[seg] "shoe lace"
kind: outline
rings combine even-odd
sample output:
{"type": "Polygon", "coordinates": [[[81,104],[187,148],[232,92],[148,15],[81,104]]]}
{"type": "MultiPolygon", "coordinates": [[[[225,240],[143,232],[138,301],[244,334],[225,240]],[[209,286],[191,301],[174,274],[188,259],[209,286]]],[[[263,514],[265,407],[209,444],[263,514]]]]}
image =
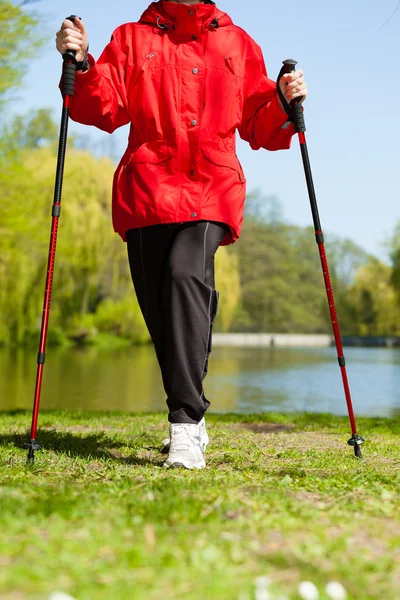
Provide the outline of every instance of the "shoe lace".
{"type": "Polygon", "coordinates": [[[175,424],[171,431],[171,444],[170,451],[186,451],[193,447],[193,444],[200,444],[200,435],[196,435],[194,434],[190,425],[182,423],[182,424],[175,424]]]}

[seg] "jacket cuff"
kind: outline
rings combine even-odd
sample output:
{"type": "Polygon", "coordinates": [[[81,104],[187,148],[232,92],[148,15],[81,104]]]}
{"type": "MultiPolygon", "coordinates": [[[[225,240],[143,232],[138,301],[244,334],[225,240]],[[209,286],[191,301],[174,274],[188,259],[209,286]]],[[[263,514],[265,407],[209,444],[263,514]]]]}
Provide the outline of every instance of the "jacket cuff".
{"type": "Polygon", "coordinates": [[[289,121],[289,117],[280,104],[278,95],[276,95],[275,100],[271,104],[270,109],[270,113],[272,121],[276,123],[277,127],[281,127],[289,121]]]}
{"type": "Polygon", "coordinates": [[[87,82],[95,80],[99,75],[96,65],[96,62],[94,58],[91,54],[88,54],[87,58],[90,68],[86,71],[76,71],[75,81],[78,85],[83,82],[87,83],[87,82]]]}

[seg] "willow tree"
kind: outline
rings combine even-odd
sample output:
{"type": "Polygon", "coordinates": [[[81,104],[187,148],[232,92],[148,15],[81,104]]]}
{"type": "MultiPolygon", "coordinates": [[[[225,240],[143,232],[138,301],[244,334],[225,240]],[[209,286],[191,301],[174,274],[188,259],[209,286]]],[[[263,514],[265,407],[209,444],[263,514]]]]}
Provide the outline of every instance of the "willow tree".
{"type": "MultiPolygon", "coordinates": [[[[27,60],[32,58],[42,45],[44,40],[39,37],[37,29],[39,22],[38,18],[25,12],[21,4],[16,4],[6,0],[0,0],[0,37],[1,41],[0,50],[0,102],[4,102],[5,95],[10,89],[20,85],[27,66],[27,60]]],[[[30,4],[33,2],[26,2],[22,4],[30,4]]]]}
{"type": "MultiPolygon", "coordinates": [[[[103,331],[113,331],[119,327],[122,335],[143,339],[144,328],[135,299],[129,272],[125,246],[112,230],[110,214],[112,176],[115,166],[109,159],[99,159],[70,147],[66,167],[53,289],[50,324],[66,331],[89,322],[103,331]],[[109,303],[114,303],[116,320],[122,319],[125,310],[127,326],[116,323],[113,329],[109,303]]],[[[0,211],[2,215],[0,230],[0,274],[4,284],[0,289],[0,341],[19,343],[36,334],[40,318],[47,259],[56,156],[55,147],[48,146],[20,153],[20,162],[7,174],[0,174],[0,211]]]]}
{"type": "Polygon", "coordinates": [[[219,304],[217,328],[225,332],[229,330],[240,302],[240,282],[238,262],[238,254],[228,247],[221,247],[217,252],[215,261],[216,267],[216,287],[220,295],[220,300],[219,304]]]}

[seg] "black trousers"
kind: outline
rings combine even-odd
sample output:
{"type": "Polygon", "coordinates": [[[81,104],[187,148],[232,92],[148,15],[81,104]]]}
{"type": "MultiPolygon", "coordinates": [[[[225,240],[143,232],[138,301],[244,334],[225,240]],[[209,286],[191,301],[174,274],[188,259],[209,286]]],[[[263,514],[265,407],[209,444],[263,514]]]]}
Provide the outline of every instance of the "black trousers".
{"type": "Polygon", "coordinates": [[[169,410],[169,421],[173,423],[199,423],[210,403],[204,395],[203,381],[207,373],[208,361],[211,350],[212,325],[217,314],[218,302],[218,293],[215,289],[214,274],[214,256],[227,230],[225,224],[202,221],[168,225],[158,225],[128,230],[127,235],[128,255],[132,278],[139,304],[154,345],[161,371],[169,410]]]}

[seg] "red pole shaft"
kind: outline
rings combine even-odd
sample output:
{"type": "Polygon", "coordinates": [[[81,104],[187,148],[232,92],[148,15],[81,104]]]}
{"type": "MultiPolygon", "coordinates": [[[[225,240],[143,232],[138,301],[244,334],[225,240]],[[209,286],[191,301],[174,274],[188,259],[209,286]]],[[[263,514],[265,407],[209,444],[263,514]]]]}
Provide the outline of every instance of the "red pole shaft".
{"type": "MultiPolygon", "coordinates": [[[[39,349],[37,361],[38,366],[36,379],[34,401],[32,416],[30,442],[24,445],[28,448],[28,464],[34,464],[34,452],[42,448],[36,441],[36,437],[45,357],[51,300],[59,219],[60,215],[63,179],[67,141],[69,112],[71,98],[74,94],[74,89],[76,69],[75,51],[69,50],[63,55],[63,72],[61,89],[63,97],[63,105],[59,139],[58,154],[52,212],[52,221],[46,279],[39,349]]],[[[66,18],[74,23],[75,15],[66,18]]]]}
{"type": "Polygon", "coordinates": [[[30,438],[30,453],[29,457],[33,459],[33,444],[36,438],[43,374],[49,321],[53,279],[59,219],[66,149],[70,100],[70,96],[65,93],[64,97],[61,124],[58,156],[55,185],[52,215],[52,222],[49,247],[49,252],[44,297],[43,311],[39,347],[39,351],[37,361],[38,366],[36,379],[30,438]]]}
{"type": "MultiPolygon", "coordinates": [[[[323,273],[331,318],[331,319],[335,342],[338,358],[344,359],[344,355],[337,316],[334,300],[330,276],[325,250],[324,243],[318,243],[319,252],[323,273]]],[[[340,365],[340,367],[345,395],[348,411],[352,434],[356,434],[356,426],[347,374],[345,365],[340,365]]],[[[322,234],[322,231],[316,231],[317,234],[322,234]]]]}
{"type": "MultiPolygon", "coordinates": [[[[50,310],[52,287],[54,271],[59,216],[54,216],[52,222],[46,280],[41,330],[39,347],[38,364],[35,391],[31,430],[31,440],[35,440],[36,436],[42,381],[48,329],[50,310]]],[[[55,206],[60,206],[60,203],[56,201],[55,206]]]]}
{"type": "Polygon", "coordinates": [[[301,131],[298,134],[303,161],[307,185],[309,193],[314,226],[324,279],[331,319],[337,353],[343,384],[350,423],[353,436],[357,434],[355,418],[352,403],[346,368],[344,355],[340,333],[328,265],[325,250],[323,235],[318,210],[315,192],[308,155],[305,133],[301,131]]]}

